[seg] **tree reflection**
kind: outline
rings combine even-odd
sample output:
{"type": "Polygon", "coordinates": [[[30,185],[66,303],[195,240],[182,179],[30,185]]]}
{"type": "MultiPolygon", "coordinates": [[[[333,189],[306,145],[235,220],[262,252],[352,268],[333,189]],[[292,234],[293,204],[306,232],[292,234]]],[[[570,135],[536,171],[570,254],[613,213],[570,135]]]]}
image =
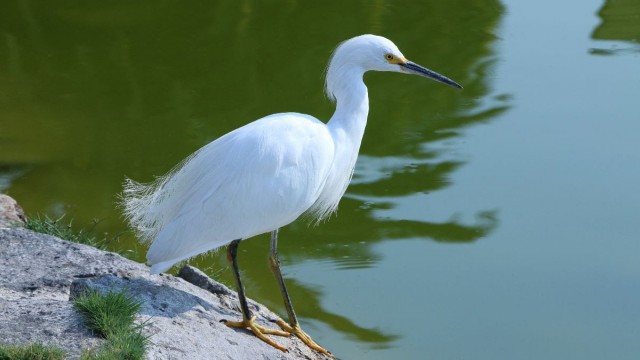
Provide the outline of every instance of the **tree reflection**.
{"type": "Polygon", "coordinates": [[[607,0],[598,12],[601,22],[594,30],[591,37],[596,40],[619,41],[625,42],[630,46],[617,48],[594,48],[590,50],[592,54],[599,55],[611,55],[640,52],[640,21],[637,20],[640,16],[640,3],[636,0],[617,0],[615,1],[607,0]]]}
{"type": "Polygon", "coordinates": [[[295,299],[305,299],[297,307],[297,311],[305,313],[305,318],[312,319],[328,324],[335,330],[344,334],[348,334],[355,339],[360,342],[382,344],[383,347],[390,342],[397,338],[397,336],[386,334],[381,329],[369,329],[359,326],[346,316],[340,315],[324,310],[319,300],[324,296],[321,291],[312,288],[296,280],[287,280],[287,287],[296,290],[295,299]]]}

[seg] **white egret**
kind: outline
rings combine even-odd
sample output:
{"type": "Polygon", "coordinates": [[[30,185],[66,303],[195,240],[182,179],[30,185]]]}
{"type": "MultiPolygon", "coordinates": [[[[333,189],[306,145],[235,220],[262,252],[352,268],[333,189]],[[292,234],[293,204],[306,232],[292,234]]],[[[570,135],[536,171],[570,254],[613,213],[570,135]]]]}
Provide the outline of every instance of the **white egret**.
{"type": "Polygon", "coordinates": [[[283,113],[271,115],[252,122],[217,139],[197,151],[166,175],[152,184],[144,185],[128,180],[125,184],[123,202],[126,216],[142,241],[152,241],[147,256],[153,273],[164,272],[177,262],[228,244],[228,259],[233,269],[243,318],[239,322],[226,321],[227,326],[249,328],[262,340],[281,350],[285,349],[263,334],[296,335],[310,347],[330,356],[329,352],[315,343],[300,327],[280,271],[277,250],[278,229],[292,222],[305,213],[320,221],[335,211],[351,179],[366,124],[369,106],[367,90],[362,75],[369,70],[417,74],[457,88],[463,88],[453,80],[407,60],[393,42],[380,36],[362,35],[341,43],[333,53],[326,72],[326,94],[336,105],[336,111],[326,125],[312,116],[296,113],[283,113]],[[237,264],[237,252],[239,241],[271,231],[270,264],[279,285],[289,317],[289,324],[282,322],[277,323],[285,331],[269,330],[257,325],[247,303],[237,264]]]}

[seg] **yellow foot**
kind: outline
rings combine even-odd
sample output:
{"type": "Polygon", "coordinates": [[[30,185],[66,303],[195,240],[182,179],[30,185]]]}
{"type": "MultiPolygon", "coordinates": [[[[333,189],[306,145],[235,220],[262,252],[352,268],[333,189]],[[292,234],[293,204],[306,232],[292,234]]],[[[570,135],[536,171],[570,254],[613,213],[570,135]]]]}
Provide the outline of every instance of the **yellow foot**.
{"type": "Polygon", "coordinates": [[[245,320],[237,322],[233,321],[229,321],[223,320],[224,324],[230,327],[235,328],[247,328],[251,330],[257,337],[265,342],[270,345],[286,353],[286,348],[278,344],[264,335],[266,334],[282,336],[290,336],[290,333],[277,330],[268,329],[263,327],[259,325],[255,322],[256,317],[254,316],[249,320],[245,320]]]}
{"type": "Polygon", "coordinates": [[[297,325],[293,327],[281,320],[275,320],[276,324],[283,330],[291,334],[295,335],[299,338],[308,346],[312,349],[325,355],[331,358],[334,356],[328,351],[314,342],[312,338],[307,334],[297,325]]]}

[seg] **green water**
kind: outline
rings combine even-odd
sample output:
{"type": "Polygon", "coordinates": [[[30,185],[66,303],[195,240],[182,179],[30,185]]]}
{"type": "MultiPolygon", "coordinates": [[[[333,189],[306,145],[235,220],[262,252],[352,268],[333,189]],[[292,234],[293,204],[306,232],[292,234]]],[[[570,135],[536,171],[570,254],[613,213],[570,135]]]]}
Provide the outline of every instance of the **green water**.
{"type": "MultiPolygon", "coordinates": [[[[65,215],[79,227],[94,226],[94,232],[115,238],[112,249],[135,251],[137,247],[115,204],[124,176],[148,182],[204,144],[245,123],[274,112],[298,111],[327,120],[334,109],[322,94],[323,72],[329,55],[338,42],[360,33],[376,33],[394,40],[408,58],[448,76],[466,86],[462,92],[421,78],[384,73],[366,75],[372,109],[355,174],[337,216],[316,228],[299,221],[282,230],[280,247],[285,276],[304,328],[319,342],[343,359],[583,359],[637,359],[640,353],[640,112],[640,3],[634,0],[511,1],[372,1],[321,3],[301,2],[55,1],[6,1],[0,3],[0,190],[17,198],[29,214],[65,215]]],[[[240,260],[249,296],[285,315],[277,288],[267,265],[268,237],[262,236],[242,243],[240,260]]],[[[233,284],[222,252],[191,261],[223,282],[233,284]]]]}

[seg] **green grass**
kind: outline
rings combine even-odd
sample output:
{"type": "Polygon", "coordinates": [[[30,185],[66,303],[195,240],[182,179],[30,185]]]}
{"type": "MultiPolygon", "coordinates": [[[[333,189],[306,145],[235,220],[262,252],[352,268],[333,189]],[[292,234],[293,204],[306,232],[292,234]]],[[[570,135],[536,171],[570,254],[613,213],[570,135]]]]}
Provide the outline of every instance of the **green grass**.
{"type": "Polygon", "coordinates": [[[22,345],[4,345],[0,344],[0,360],[61,360],[65,358],[65,352],[61,349],[55,346],[49,345],[44,345],[40,343],[32,343],[34,344],[22,345]]]}
{"type": "Polygon", "coordinates": [[[106,343],[95,352],[86,352],[81,359],[142,359],[148,339],[141,332],[143,325],[134,325],[135,314],[140,310],[142,303],[124,292],[110,292],[102,294],[94,289],[83,294],[75,300],[75,306],[85,317],[90,329],[106,339],[106,343]]]}
{"type": "Polygon", "coordinates": [[[89,245],[102,250],[106,250],[106,243],[105,239],[97,239],[95,236],[91,235],[91,231],[83,229],[77,231],[72,228],[72,222],[66,223],[62,222],[63,217],[54,220],[46,216],[37,215],[28,217],[25,226],[25,228],[33,231],[50,235],[73,242],[89,245]]]}
{"type": "MultiPolygon", "coordinates": [[[[138,326],[134,322],[136,313],[140,310],[142,303],[130,296],[124,291],[120,292],[109,292],[102,294],[94,289],[86,292],[74,300],[75,307],[83,314],[90,329],[107,341],[99,349],[85,351],[80,359],[112,360],[131,360],[142,359],[148,339],[142,333],[143,324],[138,326]]],[[[28,217],[26,223],[25,228],[33,231],[50,235],[73,242],[92,246],[102,250],[107,250],[105,238],[97,239],[92,233],[92,229],[73,230],[71,222],[65,224],[62,217],[54,220],[46,216],[37,215],[28,217]]],[[[36,360],[45,359],[64,359],[64,353],[42,357],[33,356],[19,357],[12,355],[6,358],[0,347],[0,360],[11,359],[32,359],[36,360]]],[[[26,349],[40,345],[35,344],[21,347],[26,349]]],[[[135,257],[136,251],[123,254],[135,257]]]]}
{"type": "MultiPolygon", "coordinates": [[[[121,233],[107,239],[105,235],[99,238],[94,235],[96,233],[95,228],[100,222],[94,219],[93,226],[88,228],[83,228],[78,230],[74,229],[72,221],[67,222],[63,221],[64,216],[54,219],[39,214],[27,217],[27,219],[24,227],[33,231],[50,235],[73,242],[88,245],[106,251],[114,251],[108,248],[107,244],[112,243],[119,240],[121,233]]],[[[139,261],[140,250],[137,246],[133,249],[119,250],[115,252],[127,258],[135,261],[139,261]]]]}

